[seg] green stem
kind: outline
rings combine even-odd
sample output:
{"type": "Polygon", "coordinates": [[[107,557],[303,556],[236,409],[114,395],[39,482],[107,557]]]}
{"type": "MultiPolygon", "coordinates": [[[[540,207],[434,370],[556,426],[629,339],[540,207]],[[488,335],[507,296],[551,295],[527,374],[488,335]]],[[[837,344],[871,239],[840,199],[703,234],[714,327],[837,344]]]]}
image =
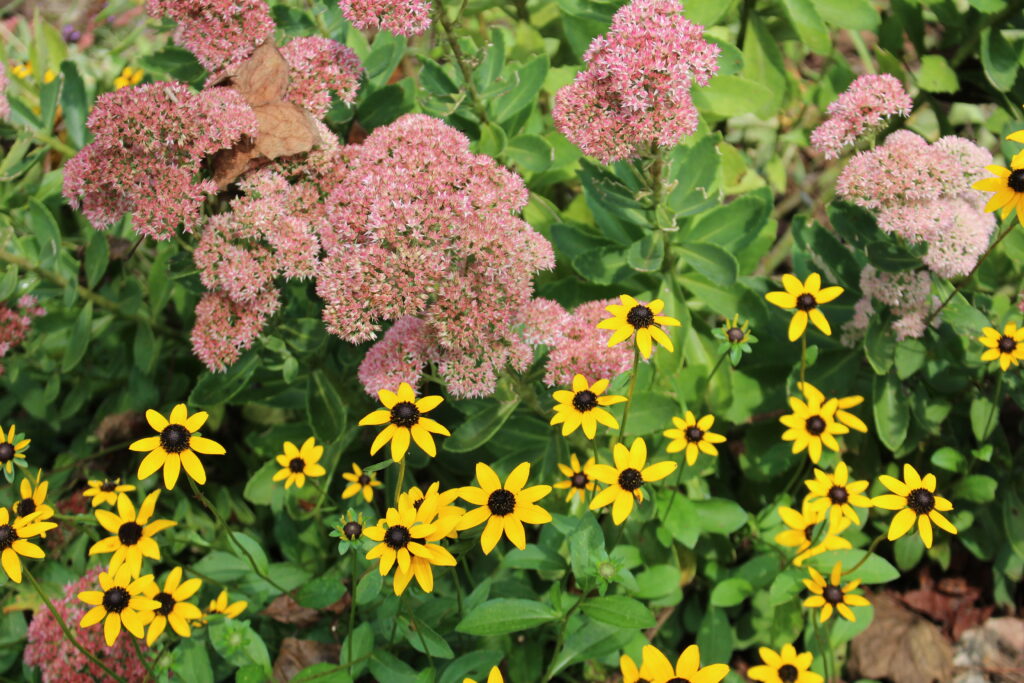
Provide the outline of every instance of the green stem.
{"type": "Polygon", "coordinates": [[[393,502],[393,507],[397,508],[399,499],[402,492],[406,470],[406,465],[407,461],[405,457],[401,460],[393,502]]]}
{"type": "Polygon", "coordinates": [[[1000,372],[997,379],[992,409],[986,423],[985,431],[984,433],[987,438],[993,426],[992,421],[999,412],[999,403],[1001,396],[1001,389],[1003,380],[1004,372],[1000,372]]]}
{"type": "Polygon", "coordinates": [[[712,412],[711,407],[710,394],[711,396],[711,381],[730,352],[728,351],[722,354],[709,375],[706,382],[704,402],[705,408],[709,413],[712,412]]]}
{"type": "Polygon", "coordinates": [[[355,592],[356,585],[357,563],[356,552],[354,546],[348,550],[351,557],[350,562],[351,581],[350,582],[350,604],[348,630],[348,660],[347,669],[350,674],[353,661],[354,634],[356,609],[355,592]]]}
{"type": "Polygon", "coordinates": [[[843,572],[843,576],[851,574],[864,564],[871,555],[881,541],[887,537],[887,533],[883,533],[878,535],[872,542],[861,559],[851,568],[843,572]]]}
{"type": "Polygon", "coordinates": [[[156,681],[157,678],[147,657],[144,656],[138,643],[138,639],[133,636],[132,635],[131,640],[138,658],[142,663],[152,681],[156,681]]]}
{"type": "Polygon", "coordinates": [[[926,329],[931,322],[952,300],[970,280],[988,256],[1002,240],[1006,238],[1016,225],[1016,223],[1011,223],[988,248],[981,256],[969,273],[956,284],[953,291],[925,320],[924,325],[926,329]]]}
{"type": "Polygon", "coordinates": [[[111,678],[122,683],[126,683],[124,678],[116,674],[91,652],[80,644],[69,629],[63,618],[46,595],[31,571],[25,568],[23,573],[28,577],[35,590],[44,602],[58,624],[65,638],[77,649],[111,678]]]}
{"type": "Polygon", "coordinates": [[[434,662],[426,643],[425,638],[421,630],[417,627],[414,615],[412,610],[408,603],[400,599],[402,601],[409,619],[411,628],[417,633],[422,648],[428,659],[431,669],[434,669],[434,662]]]}
{"type": "Polygon", "coordinates": [[[638,346],[634,346],[634,356],[632,366],[630,383],[627,393],[627,400],[623,412],[623,416],[619,431],[613,443],[613,449],[615,444],[624,441],[625,427],[626,427],[637,379],[639,358],[640,354],[638,346]]]}
{"type": "Polygon", "coordinates": [[[571,616],[580,606],[586,597],[586,593],[582,591],[576,603],[565,613],[560,622],[558,635],[552,658],[546,670],[543,680],[545,683],[551,680],[554,674],[553,669],[564,642],[565,632],[568,622],[571,616]]]}
{"type": "Polygon", "coordinates": [[[435,5],[438,22],[442,28],[446,42],[462,74],[472,107],[481,124],[486,124],[488,120],[487,113],[474,84],[472,70],[456,38],[454,25],[448,17],[441,0],[436,0],[435,5]]]}
{"type": "Polygon", "coordinates": [[[859,56],[866,73],[871,74],[875,74],[876,70],[872,59],[864,41],[857,30],[849,29],[845,31],[859,56]]]}
{"type": "Polygon", "coordinates": [[[464,614],[463,599],[463,590],[457,569],[453,567],[453,577],[456,589],[457,607],[460,621],[464,614]]]}
{"type": "Polygon", "coordinates": [[[600,464],[599,452],[596,439],[590,441],[591,442],[593,453],[595,464],[600,464]]]}
{"type": "Polygon", "coordinates": [[[802,386],[805,381],[806,362],[807,346],[807,334],[805,329],[805,331],[801,338],[801,348],[800,371],[800,380],[802,386]]]}

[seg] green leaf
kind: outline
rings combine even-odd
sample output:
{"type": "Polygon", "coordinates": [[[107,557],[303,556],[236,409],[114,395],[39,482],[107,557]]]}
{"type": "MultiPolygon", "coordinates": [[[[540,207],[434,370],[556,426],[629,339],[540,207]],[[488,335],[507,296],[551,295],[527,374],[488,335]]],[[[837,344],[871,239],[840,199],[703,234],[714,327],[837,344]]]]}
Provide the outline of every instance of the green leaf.
{"type": "Polygon", "coordinates": [[[231,544],[231,550],[240,558],[248,564],[252,559],[259,574],[266,575],[269,570],[268,560],[262,545],[250,536],[242,532],[233,531],[232,536],[238,545],[231,544]],[[241,550],[237,547],[241,546],[241,550]]]}
{"type": "Polygon", "coordinates": [[[673,501],[673,492],[666,489],[660,489],[657,495],[657,503],[658,515],[664,528],[671,534],[674,539],[687,548],[694,548],[699,538],[701,531],[696,509],[692,501],[684,495],[680,494],[675,495],[673,501]]]}
{"type": "Polygon", "coordinates": [[[765,187],[740,197],[723,206],[719,206],[695,218],[693,225],[685,234],[685,241],[692,243],[708,243],[726,249],[734,250],[746,245],[756,236],[769,217],[772,205],[770,192],[765,187]]]}
{"type": "Polygon", "coordinates": [[[955,449],[949,446],[940,448],[933,453],[930,459],[931,463],[936,467],[952,472],[960,472],[966,469],[966,465],[967,461],[964,455],[955,449]]]}
{"type": "Polygon", "coordinates": [[[729,499],[712,497],[704,500],[691,501],[697,513],[698,522],[703,530],[708,533],[727,535],[741,528],[747,523],[748,513],[736,502],[729,499]]]}
{"type": "Polygon", "coordinates": [[[711,26],[717,23],[735,4],[736,0],[687,0],[683,12],[687,19],[703,26],[711,26]]]}
{"type": "Polygon", "coordinates": [[[6,271],[2,279],[0,279],[0,303],[10,298],[16,292],[18,281],[18,269],[13,263],[7,266],[6,271]]]}
{"type": "Polygon", "coordinates": [[[506,153],[511,160],[524,171],[537,173],[545,171],[550,168],[554,160],[554,149],[548,141],[538,135],[518,135],[510,140],[506,149],[506,153]]]}
{"type": "Polygon", "coordinates": [[[372,625],[366,621],[358,625],[351,633],[347,634],[341,645],[339,664],[344,665],[354,662],[352,669],[352,675],[358,677],[367,664],[366,658],[374,651],[374,634],[372,625]],[[351,652],[351,660],[349,657],[351,652]]]}
{"type": "Polygon", "coordinates": [[[166,46],[163,50],[151,55],[141,57],[139,61],[140,66],[147,71],[170,75],[173,80],[183,81],[200,88],[206,77],[206,71],[191,52],[183,48],[172,46],[166,46]]]}
{"type": "Polygon", "coordinates": [[[875,426],[879,440],[891,451],[897,451],[905,440],[908,432],[910,416],[909,405],[901,390],[901,385],[894,372],[890,373],[884,376],[875,376],[873,384],[873,411],[875,426]]]}
{"type": "Polygon", "coordinates": [[[919,537],[910,534],[906,534],[898,539],[893,543],[893,553],[895,562],[898,569],[905,572],[910,570],[917,566],[924,554],[925,548],[919,537]]]}
{"type": "MultiPolygon", "coordinates": [[[[872,554],[857,569],[850,574],[850,579],[856,578],[867,584],[879,584],[886,583],[896,580],[900,575],[899,571],[884,558],[876,554],[872,554]]],[[[861,561],[867,551],[860,549],[829,551],[808,559],[805,564],[811,566],[826,575],[830,572],[836,563],[841,563],[845,571],[849,571],[861,561]]]]}
{"type": "Polygon", "coordinates": [[[635,242],[627,249],[626,256],[627,263],[635,270],[643,272],[655,272],[660,270],[664,257],[664,241],[660,233],[651,232],[635,242]]]}
{"type": "Polygon", "coordinates": [[[437,62],[427,57],[420,57],[421,69],[419,76],[421,85],[429,92],[441,96],[452,94],[459,92],[459,87],[437,62]]]}
{"type": "Polygon", "coordinates": [[[493,438],[515,410],[519,402],[518,398],[510,401],[501,402],[496,405],[494,401],[481,402],[481,408],[467,417],[465,421],[452,432],[452,436],[445,439],[443,443],[443,449],[449,452],[458,453],[469,452],[481,447],[493,438]]]}
{"type": "Polygon", "coordinates": [[[890,272],[896,272],[920,268],[922,259],[901,246],[888,241],[880,240],[868,245],[867,252],[871,264],[882,270],[890,272]]]}
{"type": "Polygon", "coordinates": [[[590,622],[571,634],[566,640],[562,649],[555,657],[551,671],[553,675],[575,662],[596,658],[604,657],[622,648],[634,637],[636,632],[632,630],[598,622],[590,622]]]}
{"type": "Polygon", "coordinates": [[[379,594],[382,588],[383,580],[378,571],[371,570],[367,573],[357,582],[355,594],[356,605],[364,605],[369,603],[375,599],[379,594]]]}
{"type": "Polygon", "coordinates": [[[294,596],[296,602],[305,607],[313,609],[324,609],[335,603],[343,597],[347,591],[345,582],[348,572],[342,565],[336,565],[324,573],[315,577],[300,587],[294,596]]]}
{"type": "Polygon", "coordinates": [[[213,670],[204,640],[197,637],[192,638],[181,639],[171,654],[172,668],[182,679],[194,683],[214,683],[213,670]]]}
{"type": "Polygon", "coordinates": [[[505,54],[504,35],[501,29],[495,27],[490,30],[490,40],[484,57],[473,73],[473,79],[478,89],[482,90],[491,86],[498,80],[504,67],[505,54]]]}
{"type": "Polygon", "coordinates": [[[78,314],[67,341],[67,346],[61,364],[61,373],[68,373],[78,365],[84,356],[89,346],[91,338],[91,329],[93,306],[91,301],[87,301],[78,314]]]}
{"type": "Polygon", "coordinates": [[[282,468],[273,460],[269,460],[251,475],[243,491],[243,497],[248,501],[257,505],[270,505],[274,497],[274,492],[280,486],[273,481],[273,476],[282,468]]]}
{"type": "Polygon", "coordinates": [[[719,607],[731,607],[740,604],[753,593],[753,587],[750,582],[743,578],[733,577],[718,582],[712,590],[710,596],[710,604],[719,607]]]}
{"type": "Polygon", "coordinates": [[[924,91],[939,93],[956,93],[960,88],[959,80],[955,71],[948,63],[944,56],[935,54],[921,56],[921,64],[915,75],[918,86],[924,91]]]}
{"type": "Polygon", "coordinates": [[[855,204],[839,201],[833,201],[829,205],[827,210],[829,221],[838,234],[847,242],[857,249],[866,249],[868,244],[877,240],[881,234],[877,226],[876,218],[868,210],[855,204]]]}
{"type": "Polygon", "coordinates": [[[456,626],[456,631],[477,636],[486,636],[501,635],[530,629],[558,618],[560,616],[551,607],[538,601],[516,598],[499,598],[487,601],[470,611],[456,626]]]}
{"type": "Polygon", "coordinates": [[[981,504],[992,502],[995,498],[998,485],[997,480],[989,476],[981,474],[971,474],[960,480],[953,489],[952,499],[966,501],[981,504]]]}
{"type": "Polygon", "coordinates": [[[270,658],[265,644],[257,632],[250,627],[248,620],[238,619],[225,619],[211,623],[208,631],[211,644],[218,653],[231,664],[237,667],[243,667],[249,665],[259,666],[268,677],[271,672],[270,658]]]}
{"type": "Polygon", "coordinates": [[[892,328],[888,321],[878,314],[871,318],[865,335],[864,344],[865,354],[875,373],[879,375],[886,375],[894,364],[896,343],[892,328]]]}
{"type": "Polygon", "coordinates": [[[395,35],[386,31],[375,34],[370,53],[363,62],[367,79],[375,91],[384,87],[405,55],[406,43],[405,37],[395,35]]]}
{"type": "Polygon", "coordinates": [[[500,156],[504,151],[507,144],[507,136],[504,130],[496,124],[490,123],[485,123],[480,126],[480,136],[475,146],[475,150],[479,153],[494,157],[500,156]]]}
{"type": "Polygon", "coordinates": [[[247,386],[259,363],[259,355],[253,351],[246,353],[223,373],[212,373],[208,372],[201,374],[189,396],[188,404],[194,408],[208,408],[227,403],[247,386]]]}
{"type": "Polygon", "coordinates": [[[814,0],[815,7],[819,15],[827,22],[835,26],[852,30],[873,31],[877,29],[881,20],[878,12],[869,0],[814,0]]]}
{"type": "Polygon", "coordinates": [[[972,431],[975,438],[979,444],[985,442],[998,424],[999,418],[996,407],[988,396],[976,396],[971,402],[969,414],[972,431]]]}
{"type": "Polygon", "coordinates": [[[133,340],[132,353],[136,367],[145,374],[149,375],[152,371],[157,357],[157,342],[151,327],[148,323],[138,323],[136,326],[136,332],[133,340]]]}
{"type": "Polygon", "coordinates": [[[730,660],[734,647],[734,639],[733,630],[725,610],[714,606],[709,606],[702,619],[696,638],[696,642],[699,647],[702,661],[713,662],[721,662],[730,660]]]}
{"type": "Polygon", "coordinates": [[[455,655],[447,641],[428,625],[420,619],[415,622],[415,630],[404,619],[401,623],[406,640],[415,650],[433,657],[438,657],[451,660],[455,655]]]}
{"type": "Polygon", "coordinates": [[[783,0],[782,4],[797,34],[812,52],[822,55],[829,55],[832,45],[828,29],[815,9],[812,0],[783,0]]]}
{"type": "Polygon", "coordinates": [[[327,662],[321,662],[305,668],[289,680],[289,683],[352,683],[352,679],[345,667],[327,662]]]}
{"type": "Polygon", "coordinates": [[[369,660],[369,669],[375,681],[388,681],[388,683],[418,683],[419,679],[416,670],[406,663],[382,649],[377,649],[369,660]]]}
{"type": "Polygon", "coordinates": [[[772,100],[773,94],[764,84],[736,75],[717,75],[711,79],[707,87],[694,89],[692,94],[694,103],[702,113],[722,118],[726,118],[757,111],[765,101],[772,100]]]}
{"type": "Polygon", "coordinates": [[[519,569],[539,571],[559,571],[565,569],[565,563],[560,555],[544,547],[528,543],[523,550],[512,549],[505,556],[502,562],[502,566],[512,569],[519,569]]]}
{"type": "Polygon", "coordinates": [[[512,73],[513,80],[508,91],[491,101],[491,110],[494,115],[494,119],[500,123],[505,123],[521,110],[534,103],[542,87],[549,68],[549,60],[546,53],[535,57],[524,65],[514,69],[512,73]]]}
{"type": "Polygon", "coordinates": [[[1002,503],[1001,508],[1003,525],[1007,540],[1016,556],[1024,561],[1024,498],[1021,494],[1020,478],[1005,486],[1001,494],[1002,503]]]}
{"type": "Polygon", "coordinates": [[[583,603],[582,608],[583,612],[595,620],[614,625],[622,628],[645,629],[654,626],[655,619],[649,608],[639,601],[626,596],[614,595],[613,596],[597,597],[590,598],[583,603]]]}
{"type": "Polygon", "coordinates": [[[347,419],[346,407],[327,374],[320,370],[316,370],[311,373],[307,387],[306,400],[307,421],[312,432],[322,444],[332,444],[339,440],[345,432],[347,419]]]}
{"type": "Polygon", "coordinates": [[[61,231],[53,215],[46,206],[34,198],[29,198],[28,203],[28,220],[32,232],[39,247],[39,266],[46,268],[52,266],[61,250],[61,231]]]}
{"type": "Polygon", "coordinates": [[[985,74],[990,83],[998,90],[1004,92],[1011,90],[1016,79],[1019,67],[1018,54],[1011,44],[1004,38],[1001,31],[997,28],[988,27],[981,31],[980,56],[985,74]]]}
{"type": "Polygon", "coordinates": [[[61,103],[64,127],[72,144],[77,148],[82,148],[86,143],[87,132],[85,123],[89,107],[87,100],[83,81],[74,62],[64,61],[61,65],[64,83],[61,93],[61,103]]]}
{"type": "Polygon", "coordinates": [[[109,261],[110,252],[106,235],[98,231],[92,231],[89,242],[84,255],[84,268],[86,276],[86,284],[89,289],[93,289],[106,271],[109,261]]]}
{"type": "Polygon", "coordinates": [[[723,287],[730,286],[735,283],[739,267],[735,257],[730,253],[721,248],[711,244],[687,243],[678,246],[676,249],[683,262],[714,283],[723,287]]]}

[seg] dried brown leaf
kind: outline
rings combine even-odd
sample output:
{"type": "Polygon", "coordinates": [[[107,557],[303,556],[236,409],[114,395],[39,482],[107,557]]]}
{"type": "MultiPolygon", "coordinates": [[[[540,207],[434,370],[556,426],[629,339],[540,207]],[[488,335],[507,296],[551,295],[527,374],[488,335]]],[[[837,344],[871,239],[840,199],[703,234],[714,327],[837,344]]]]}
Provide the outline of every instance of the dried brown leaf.
{"type": "Polygon", "coordinates": [[[279,157],[308,152],[320,142],[318,132],[310,115],[302,108],[290,102],[276,102],[253,108],[260,126],[256,142],[255,150],[259,155],[272,160],[279,157]]]}
{"type": "Polygon", "coordinates": [[[248,104],[254,108],[283,100],[288,87],[290,67],[272,41],[267,41],[255,50],[251,56],[239,64],[228,77],[229,84],[243,96],[248,104]]]}
{"type": "Polygon", "coordinates": [[[274,599],[261,613],[281,623],[291,624],[303,627],[308,627],[317,621],[320,613],[315,609],[304,607],[299,604],[288,594],[283,594],[274,599]]]}
{"type": "Polygon", "coordinates": [[[273,667],[275,680],[283,682],[289,681],[305,668],[324,662],[337,663],[340,652],[337,644],[287,637],[282,640],[281,646],[273,667]]]}
{"type": "Polygon", "coordinates": [[[105,447],[111,444],[132,439],[144,431],[146,424],[143,414],[135,411],[126,411],[104,416],[95,430],[95,434],[101,445],[105,447]]]}

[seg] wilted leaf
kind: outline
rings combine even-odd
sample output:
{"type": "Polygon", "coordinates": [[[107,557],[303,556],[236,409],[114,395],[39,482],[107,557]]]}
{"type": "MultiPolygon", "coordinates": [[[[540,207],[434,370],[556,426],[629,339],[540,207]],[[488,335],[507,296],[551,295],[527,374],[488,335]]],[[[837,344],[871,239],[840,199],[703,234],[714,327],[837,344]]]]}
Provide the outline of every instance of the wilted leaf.
{"type": "Polygon", "coordinates": [[[319,617],[318,610],[302,606],[287,594],[282,594],[273,600],[261,613],[281,623],[297,625],[303,627],[308,627],[317,621],[319,617]]]}
{"type": "Polygon", "coordinates": [[[239,64],[226,78],[219,81],[216,85],[228,85],[240,93],[250,106],[254,108],[282,100],[288,88],[290,67],[272,41],[267,41],[255,50],[249,58],[239,64]]]}
{"type": "Polygon", "coordinates": [[[340,652],[338,644],[286,637],[282,641],[281,646],[273,667],[274,677],[277,681],[289,681],[305,668],[324,662],[337,662],[340,652]]]}
{"type": "Polygon", "coordinates": [[[934,624],[906,609],[890,595],[883,593],[869,596],[875,609],[874,620],[869,628],[851,641],[848,665],[852,678],[885,679],[898,683],[920,683],[928,681],[950,681],[953,677],[953,651],[951,645],[934,624]]]}

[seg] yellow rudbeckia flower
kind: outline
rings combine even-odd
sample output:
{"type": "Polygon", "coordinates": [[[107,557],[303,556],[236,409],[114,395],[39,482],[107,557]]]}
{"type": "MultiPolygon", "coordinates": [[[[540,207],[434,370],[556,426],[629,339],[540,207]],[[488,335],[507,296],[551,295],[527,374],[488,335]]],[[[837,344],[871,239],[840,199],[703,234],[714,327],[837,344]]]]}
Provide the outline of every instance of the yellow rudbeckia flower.
{"type": "Polygon", "coordinates": [[[206,613],[210,615],[215,614],[221,614],[230,619],[238,617],[241,613],[245,611],[248,605],[247,601],[238,601],[229,603],[229,595],[226,589],[221,591],[215,599],[210,602],[207,608],[206,613]]]}
{"type": "Polygon", "coordinates": [[[374,475],[365,473],[361,467],[357,464],[353,463],[353,473],[342,473],[342,478],[347,481],[350,482],[343,491],[341,497],[343,499],[349,499],[361,493],[366,503],[372,503],[374,495],[374,487],[379,487],[383,485],[374,475]]]}
{"type": "MultiPolygon", "coordinates": [[[[976,181],[971,187],[977,190],[994,193],[983,208],[987,212],[1001,211],[1001,217],[1005,219],[1011,212],[1015,211],[1019,222],[1024,223],[1024,165],[1024,149],[1014,155],[1011,159],[1009,169],[995,164],[984,167],[995,176],[976,181]]],[[[1019,131],[1006,138],[1018,142],[1024,142],[1024,131],[1019,131]]]]}
{"type": "Polygon", "coordinates": [[[608,485],[594,497],[589,507],[592,511],[612,504],[612,520],[617,525],[621,525],[630,514],[634,506],[634,500],[643,502],[643,484],[664,479],[677,469],[677,463],[670,461],[664,461],[646,467],[647,447],[642,437],[636,437],[629,449],[621,443],[616,443],[613,452],[614,466],[595,464],[591,470],[593,478],[608,485]]]}
{"type": "Polygon", "coordinates": [[[647,683],[653,680],[653,675],[649,666],[646,647],[645,646],[641,665],[638,667],[634,660],[630,656],[623,654],[620,658],[620,670],[623,679],[623,683],[647,683]]]}
{"type": "Polygon", "coordinates": [[[432,433],[450,437],[449,430],[437,422],[423,415],[444,402],[441,396],[425,396],[417,400],[411,385],[402,381],[396,393],[382,388],[378,393],[379,398],[385,409],[373,411],[360,420],[359,426],[369,426],[388,425],[378,434],[371,447],[370,452],[372,456],[390,441],[392,459],[399,463],[404,457],[412,440],[431,457],[435,457],[437,452],[432,433]]]}
{"type": "Polygon", "coordinates": [[[621,304],[609,304],[606,309],[613,317],[599,321],[598,329],[612,330],[613,334],[608,341],[607,346],[612,347],[634,336],[638,350],[645,359],[649,359],[652,353],[652,346],[655,341],[671,352],[675,350],[670,338],[660,327],[665,326],[680,326],[680,321],[672,317],[661,315],[664,308],[664,300],[657,299],[645,304],[624,293],[620,298],[621,304]]]}
{"type": "Polygon", "coordinates": [[[888,540],[893,541],[901,537],[913,528],[916,520],[921,538],[926,548],[931,548],[933,540],[932,523],[951,534],[957,534],[957,528],[940,513],[954,509],[952,503],[947,499],[935,494],[936,482],[936,475],[929,473],[923,479],[909,463],[904,463],[904,481],[885,475],[880,475],[879,480],[891,493],[875,497],[872,501],[875,507],[899,512],[892,519],[888,533],[888,540]]]}
{"type": "MultiPolygon", "coordinates": [[[[485,683],[504,683],[504,679],[498,667],[493,665],[489,673],[485,683]]],[[[463,679],[463,683],[476,683],[476,681],[467,677],[463,679]]]]}
{"type": "Polygon", "coordinates": [[[206,484],[206,472],[196,453],[215,455],[222,455],[226,452],[223,446],[212,440],[196,435],[209,416],[205,411],[196,412],[190,418],[185,404],[177,404],[171,411],[169,418],[165,418],[158,412],[152,409],[145,411],[148,424],[160,435],[140,439],[129,445],[130,450],[148,453],[139,465],[138,478],[144,480],[162,468],[165,487],[170,491],[176,484],[181,468],[198,484],[206,484]]]}
{"type": "Polygon", "coordinates": [[[691,644],[681,653],[674,666],[662,652],[652,645],[646,645],[643,649],[643,661],[645,666],[649,667],[651,681],[658,683],[682,680],[694,683],[718,683],[731,671],[726,664],[711,664],[701,668],[700,663],[700,656],[699,647],[695,644],[691,644]]]}
{"type": "MultiPolygon", "coordinates": [[[[837,407],[835,414],[835,420],[846,427],[864,433],[868,432],[868,427],[860,418],[849,411],[849,409],[857,406],[864,402],[864,397],[860,395],[853,395],[844,397],[836,397],[837,407]]],[[[808,402],[816,402],[820,405],[825,404],[828,400],[820,390],[808,382],[797,382],[797,388],[801,391],[808,402]]]]}
{"type": "Polygon", "coordinates": [[[849,606],[869,606],[870,602],[862,595],[851,593],[861,584],[860,580],[849,581],[845,586],[841,585],[842,577],[842,563],[836,563],[833,568],[828,581],[814,568],[808,568],[811,579],[803,578],[803,583],[812,594],[802,603],[806,607],[820,609],[820,623],[826,622],[836,610],[843,618],[855,623],[856,618],[849,606]]]}
{"type": "Polygon", "coordinates": [[[83,492],[83,496],[91,499],[91,503],[94,508],[104,504],[115,506],[119,494],[136,491],[135,485],[120,484],[120,477],[113,480],[88,480],[88,488],[83,492]]]}
{"type": "Polygon", "coordinates": [[[725,436],[710,431],[714,423],[715,417],[709,414],[697,419],[693,412],[688,410],[683,418],[673,417],[672,421],[676,428],[663,431],[664,436],[671,440],[666,449],[669,454],[684,451],[687,463],[692,466],[697,460],[698,452],[702,452],[710,456],[718,456],[718,450],[714,444],[726,442],[725,436]]]}
{"type": "Polygon", "coordinates": [[[554,392],[553,397],[557,402],[554,408],[555,414],[550,421],[551,425],[562,424],[562,436],[568,436],[581,426],[587,439],[595,439],[598,422],[612,429],[619,429],[619,423],[604,407],[627,401],[626,397],[615,395],[602,395],[609,385],[609,379],[596,380],[591,386],[583,374],[576,374],[573,379],[572,390],[559,390],[554,392]]]}
{"type": "MultiPolygon", "coordinates": [[[[418,518],[418,512],[408,499],[399,500],[398,508],[388,508],[384,519],[379,521],[376,526],[363,528],[363,535],[377,543],[365,556],[368,560],[379,559],[379,571],[382,576],[387,575],[394,566],[398,567],[393,588],[396,595],[401,595],[409,581],[416,572],[413,568],[413,556],[426,560],[428,564],[449,564],[454,567],[455,562],[450,553],[439,546],[428,548],[425,539],[439,530],[435,525],[422,523],[418,518]]],[[[420,585],[426,583],[432,589],[432,573],[428,583],[425,576],[420,585]]]]}
{"type": "MultiPolygon", "coordinates": [[[[32,443],[30,439],[17,438],[16,427],[13,423],[9,428],[6,433],[0,428],[0,468],[5,474],[9,481],[13,481],[13,467],[17,460],[25,460],[24,450],[32,443]]],[[[21,466],[24,463],[16,463],[21,466]]]]}
{"type": "Polygon", "coordinates": [[[176,521],[163,519],[149,521],[153,514],[160,491],[156,490],[147,496],[137,511],[128,496],[120,494],[117,503],[117,514],[98,508],[94,513],[101,526],[113,535],[95,542],[89,549],[88,555],[113,553],[110,563],[110,573],[117,573],[122,565],[127,565],[132,577],[137,577],[141,574],[142,558],[147,557],[157,561],[161,559],[159,546],[153,537],[159,532],[177,525],[176,521]]]}
{"type": "Polygon", "coordinates": [[[502,484],[496,473],[484,463],[476,463],[476,478],[479,486],[466,486],[461,489],[460,496],[469,503],[480,507],[465,513],[455,530],[462,531],[487,523],[481,536],[481,546],[485,554],[489,554],[504,534],[517,549],[524,549],[526,544],[524,523],[535,524],[544,524],[552,521],[552,515],[535,503],[551,493],[552,487],[548,485],[526,486],[529,477],[530,464],[525,461],[514,468],[502,484]]]}
{"type": "Polygon", "coordinates": [[[1008,370],[1011,365],[1017,366],[1020,360],[1024,358],[1024,328],[1018,328],[1015,323],[1007,323],[1002,333],[991,327],[983,327],[983,336],[978,339],[987,348],[980,357],[981,361],[986,362],[998,360],[1000,368],[1004,372],[1008,370]]]}
{"type": "MultiPolygon", "coordinates": [[[[34,521],[42,521],[52,518],[54,514],[53,508],[44,502],[48,491],[48,481],[40,481],[41,475],[41,469],[35,479],[35,485],[28,477],[22,478],[20,485],[20,494],[21,498],[12,505],[12,510],[17,517],[27,517],[35,513],[34,521]]],[[[45,538],[45,532],[41,535],[45,538]]]]}
{"type": "Polygon", "coordinates": [[[137,85],[142,79],[145,72],[141,69],[136,69],[127,65],[114,80],[114,89],[118,90],[128,86],[137,85]]]}
{"type": "Polygon", "coordinates": [[[575,495],[579,495],[580,501],[584,500],[588,491],[593,491],[596,486],[590,475],[596,460],[591,456],[582,466],[576,454],[572,452],[569,465],[557,462],[557,466],[566,479],[553,484],[555,489],[569,489],[566,498],[566,502],[570,502],[575,495]]]}
{"type": "Polygon", "coordinates": [[[848,540],[839,535],[849,527],[851,521],[844,517],[827,520],[827,526],[819,530],[817,525],[826,521],[823,511],[814,509],[806,496],[799,511],[786,506],[780,506],[777,510],[783,523],[789,528],[778,533],[775,537],[775,542],[783,546],[796,548],[796,556],[793,561],[794,566],[800,567],[806,559],[830,550],[851,549],[852,545],[848,540]]]}
{"type": "Polygon", "coordinates": [[[283,445],[284,453],[276,455],[276,461],[282,468],[271,478],[276,482],[284,480],[286,490],[294,484],[297,488],[302,488],[307,477],[320,477],[326,475],[326,469],[318,463],[323,454],[324,446],[315,444],[315,437],[308,437],[299,449],[291,441],[285,441],[283,445]]]}
{"type": "Polygon", "coordinates": [[[789,325],[788,336],[790,341],[795,341],[805,334],[808,320],[825,335],[831,336],[831,327],[818,306],[832,301],[843,293],[844,289],[838,286],[821,287],[821,276],[817,273],[811,273],[803,283],[794,275],[787,273],[782,276],[782,283],[785,291],[771,291],[764,296],[771,304],[784,309],[796,309],[789,325]]]}
{"type": "Polygon", "coordinates": [[[428,593],[433,591],[434,582],[432,566],[457,566],[456,558],[445,548],[437,543],[447,537],[456,538],[455,528],[462,517],[464,511],[460,508],[449,504],[454,499],[451,494],[458,494],[458,489],[441,493],[439,489],[440,483],[436,482],[430,486],[424,495],[416,488],[400,495],[399,508],[410,505],[416,510],[416,522],[433,527],[433,531],[421,539],[422,547],[432,556],[428,558],[412,551],[410,568],[404,572],[400,566],[396,572],[394,583],[395,593],[400,596],[414,576],[421,589],[428,593]]]}
{"type": "Polygon", "coordinates": [[[182,567],[175,567],[169,572],[162,591],[154,581],[147,583],[142,589],[145,596],[158,602],[160,606],[153,611],[143,613],[143,621],[147,624],[146,643],[150,647],[163,632],[168,624],[180,637],[187,638],[191,636],[191,628],[188,622],[202,619],[202,611],[195,605],[186,601],[198,591],[202,584],[201,578],[193,578],[182,582],[182,567]]]}
{"type": "Polygon", "coordinates": [[[853,523],[859,525],[861,520],[853,507],[868,508],[872,507],[871,499],[863,495],[869,485],[868,480],[849,481],[849,470],[845,462],[839,462],[833,474],[829,474],[818,468],[814,469],[814,480],[806,480],[805,484],[809,490],[807,498],[811,510],[822,513],[829,512],[830,522],[834,525],[836,518],[845,516],[853,523]]]}
{"type": "Polygon", "coordinates": [[[56,528],[57,524],[53,522],[38,520],[35,514],[24,517],[19,517],[12,520],[6,507],[0,507],[0,564],[9,578],[16,583],[20,583],[22,578],[22,569],[20,557],[39,559],[45,558],[45,552],[38,546],[27,539],[43,535],[51,529],[56,528]]]}
{"type": "Polygon", "coordinates": [[[751,667],[746,674],[748,678],[765,683],[823,683],[823,676],[809,670],[813,662],[813,655],[809,652],[798,653],[792,644],[785,644],[778,653],[766,647],[759,647],[759,654],[764,664],[751,667]]]}
{"type": "Polygon", "coordinates": [[[144,638],[144,628],[148,618],[143,613],[154,611],[161,607],[160,603],[143,595],[143,589],[154,580],[151,574],[134,579],[128,566],[123,564],[118,571],[112,572],[103,572],[99,574],[100,591],[83,591],[78,594],[79,600],[93,607],[81,618],[79,628],[88,628],[103,620],[105,640],[108,646],[112,646],[120,633],[122,626],[137,638],[144,638]]]}
{"type": "Polygon", "coordinates": [[[792,413],[780,417],[779,421],[787,428],[780,438],[785,441],[792,441],[792,453],[796,454],[806,449],[812,462],[818,464],[824,446],[836,452],[841,449],[835,436],[849,433],[849,428],[835,420],[839,405],[838,399],[832,398],[823,403],[816,397],[806,403],[798,398],[790,396],[789,401],[792,413]]]}

